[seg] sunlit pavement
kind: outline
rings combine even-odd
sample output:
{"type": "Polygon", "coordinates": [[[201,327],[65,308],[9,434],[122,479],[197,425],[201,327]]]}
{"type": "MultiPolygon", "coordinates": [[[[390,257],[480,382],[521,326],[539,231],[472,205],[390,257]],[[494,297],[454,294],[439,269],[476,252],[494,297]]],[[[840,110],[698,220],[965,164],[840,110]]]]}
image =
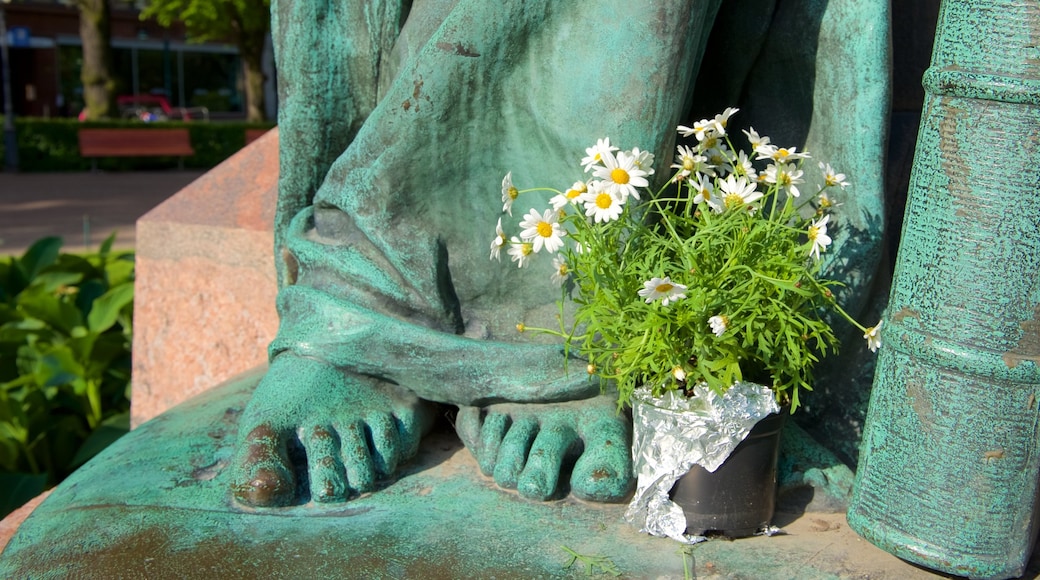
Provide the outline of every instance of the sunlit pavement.
{"type": "Polygon", "coordinates": [[[45,236],[61,236],[65,241],[64,251],[75,252],[94,249],[114,231],[117,235],[115,248],[133,248],[135,241],[134,228],[137,219],[203,174],[201,170],[130,172],[18,173],[0,173],[0,255],[20,254],[35,241],[45,236]]]}

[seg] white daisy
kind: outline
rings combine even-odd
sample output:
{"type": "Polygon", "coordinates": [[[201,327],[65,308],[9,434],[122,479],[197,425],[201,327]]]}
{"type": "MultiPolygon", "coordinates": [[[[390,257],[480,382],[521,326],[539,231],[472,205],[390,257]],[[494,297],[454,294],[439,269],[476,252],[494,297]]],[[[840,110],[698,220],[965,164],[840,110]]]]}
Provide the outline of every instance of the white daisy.
{"type": "Polygon", "coordinates": [[[511,171],[504,176],[502,183],[502,191],[503,211],[508,212],[511,217],[511,209],[512,205],[519,195],[518,189],[512,184],[511,171]]]}
{"type": "Polygon", "coordinates": [[[586,156],[581,161],[585,172],[591,171],[594,166],[598,164],[602,164],[603,156],[619,150],[619,147],[611,146],[609,138],[598,139],[596,146],[586,148],[586,156]]]}
{"type": "Polygon", "coordinates": [[[577,181],[568,189],[562,194],[552,197],[549,201],[554,210],[559,211],[569,204],[578,203],[580,196],[588,191],[586,182],[577,181]]]}
{"type": "Polygon", "coordinates": [[[820,162],[819,167],[823,173],[826,187],[838,186],[844,190],[850,183],[844,180],[846,178],[845,174],[835,172],[830,165],[820,162]]]}
{"type": "Polygon", "coordinates": [[[815,256],[816,260],[820,258],[820,252],[825,250],[833,241],[827,234],[827,223],[831,215],[825,215],[822,219],[813,221],[808,229],[808,238],[812,245],[810,252],[810,256],[815,256]]]}
{"type": "Polygon", "coordinates": [[[709,318],[708,322],[712,331],[717,337],[721,337],[725,332],[728,329],[729,321],[728,317],[721,315],[717,315],[709,318]]]}
{"type": "Polygon", "coordinates": [[[770,143],[770,138],[767,136],[760,136],[752,126],[749,131],[742,131],[747,137],[750,144],[753,150],[757,151],[759,147],[768,146],[770,143]]]}
{"type": "Polygon", "coordinates": [[[566,234],[558,222],[559,213],[554,210],[546,210],[541,216],[535,209],[531,209],[520,223],[522,230],[520,236],[523,241],[533,243],[533,252],[538,253],[543,247],[549,252],[557,252],[563,245],[562,237],[566,234]]]}
{"type": "Polygon", "coordinates": [[[639,296],[644,297],[646,303],[650,303],[655,300],[661,298],[663,306],[668,306],[669,304],[685,297],[684,291],[688,288],[686,286],[672,282],[668,276],[661,278],[655,277],[644,283],[644,289],[638,291],[639,296]]]}
{"type": "Polygon", "coordinates": [[[701,155],[694,150],[686,146],[681,145],[677,147],[676,162],[670,167],[678,170],[674,179],[678,180],[689,176],[695,172],[698,172],[713,176],[715,175],[714,169],[711,165],[707,164],[707,157],[701,155]]]}
{"type": "Polygon", "coordinates": [[[617,197],[619,201],[623,202],[630,196],[640,200],[636,187],[647,187],[649,184],[646,178],[647,172],[636,167],[635,160],[629,152],[619,151],[616,157],[608,152],[603,158],[603,166],[593,167],[594,176],[603,180],[603,186],[608,192],[617,197]]]}
{"type": "Polygon", "coordinates": [[[881,346],[881,339],[879,332],[883,321],[879,321],[877,325],[867,329],[863,336],[868,342],[868,347],[872,352],[876,352],[881,346]]]}
{"type": "Polygon", "coordinates": [[[836,202],[829,197],[826,193],[820,193],[817,199],[818,203],[818,208],[819,213],[822,213],[833,208],[839,207],[844,204],[836,202]]]}
{"type": "MultiPolygon", "coordinates": [[[[613,195],[606,188],[593,186],[588,193],[584,193],[580,200],[585,204],[585,215],[592,217],[596,223],[602,222],[606,223],[618,219],[623,210],[623,201],[613,195]]],[[[596,181],[596,186],[600,183],[596,181]]]]}
{"type": "Polygon", "coordinates": [[[501,218],[499,218],[496,228],[496,236],[491,243],[491,254],[490,259],[500,260],[500,252],[502,247],[508,242],[502,227],[501,218]]]}
{"type": "Polygon", "coordinates": [[[724,140],[720,139],[713,135],[705,139],[700,145],[699,149],[703,155],[707,158],[707,163],[713,167],[721,171],[723,175],[727,173],[731,173],[733,169],[729,162],[732,157],[732,154],[724,140]]]}
{"type": "Polygon", "coordinates": [[[529,258],[533,253],[533,245],[528,242],[524,242],[515,236],[513,236],[510,241],[510,245],[507,251],[511,255],[511,260],[518,263],[518,268],[521,268],[525,266],[529,258]]]}
{"type": "Polygon", "coordinates": [[[770,144],[765,144],[755,148],[755,151],[758,155],[757,160],[769,159],[777,163],[784,163],[791,162],[797,159],[808,159],[812,156],[807,152],[797,153],[797,147],[784,148],[780,148],[770,144]]]}
{"type": "Polygon", "coordinates": [[[721,136],[726,135],[726,128],[728,123],[729,117],[738,112],[738,108],[727,107],[721,114],[717,114],[713,120],[711,121],[714,126],[716,132],[721,136]]]}
{"type": "Polygon", "coordinates": [[[734,174],[729,176],[719,184],[721,192],[722,201],[726,209],[743,209],[747,205],[763,197],[763,194],[756,189],[756,184],[748,181],[745,177],[735,178],[734,174]]]}
{"type": "Polygon", "coordinates": [[[716,213],[722,213],[725,208],[722,196],[718,195],[713,181],[703,174],[696,174],[696,182],[692,177],[688,182],[690,187],[696,192],[693,202],[694,204],[707,203],[712,210],[716,213]]]}
{"type": "Polygon", "coordinates": [[[733,165],[733,173],[739,176],[746,176],[750,182],[757,181],[757,173],[753,165],[753,163],[745,151],[741,150],[738,154],[738,156],[733,165]]]}
{"type": "Polygon", "coordinates": [[[692,135],[700,142],[715,135],[716,127],[713,120],[702,119],[694,124],[695,125],[691,128],[679,126],[680,133],[685,137],[692,135]]]}
{"type": "Polygon", "coordinates": [[[676,380],[681,382],[685,380],[687,375],[684,369],[680,365],[676,365],[672,370],[672,374],[676,380]]]}
{"type": "Polygon", "coordinates": [[[553,260],[554,271],[551,276],[551,280],[554,286],[559,287],[567,280],[570,274],[569,268],[563,256],[559,254],[553,260]]]}
{"type": "Polygon", "coordinates": [[[794,197],[799,197],[800,192],[796,185],[805,182],[802,178],[803,172],[793,163],[779,163],[777,164],[770,164],[765,171],[765,179],[766,183],[778,185],[780,190],[794,197]]]}
{"type": "Polygon", "coordinates": [[[654,162],[655,156],[648,151],[644,151],[636,147],[630,153],[634,160],[634,164],[635,168],[645,171],[647,176],[652,175],[656,172],[652,167],[654,162]]]}

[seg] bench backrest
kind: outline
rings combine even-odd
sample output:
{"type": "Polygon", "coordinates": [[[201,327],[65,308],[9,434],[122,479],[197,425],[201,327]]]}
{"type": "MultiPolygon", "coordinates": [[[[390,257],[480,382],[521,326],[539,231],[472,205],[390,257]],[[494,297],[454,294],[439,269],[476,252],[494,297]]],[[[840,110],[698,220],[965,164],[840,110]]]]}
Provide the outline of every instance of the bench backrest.
{"type": "Polygon", "coordinates": [[[82,128],[78,131],[80,154],[84,157],[132,156],[194,156],[194,150],[191,145],[189,131],[185,128],[163,128],[159,129],[145,128],[82,128]]]}

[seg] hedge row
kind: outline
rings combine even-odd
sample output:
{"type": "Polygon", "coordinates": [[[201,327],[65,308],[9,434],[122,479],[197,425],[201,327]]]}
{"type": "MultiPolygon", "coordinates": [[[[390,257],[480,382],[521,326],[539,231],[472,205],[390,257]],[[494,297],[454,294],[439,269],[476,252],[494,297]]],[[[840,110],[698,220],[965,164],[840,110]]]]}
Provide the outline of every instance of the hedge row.
{"type": "MultiPolygon", "coordinates": [[[[195,155],[184,158],[184,166],[189,168],[210,169],[231,156],[244,146],[246,129],[270,129],[274,123],[251,123],[231,121],[209,122],[183,122],[179,121],[148,123],[129,121],[80,122],[75,119],[57,118],[19,118],[15,120],[18,148],[19,170],[25,172],[82,171],[91,169],[91,160],[80,157],[78,149],[78,130],[83,127],[104,128],[130,127],[139,129],[181,127],[188,128],[195,155]]],[[[178,167],[178,157],[142,157],[138,158],[102,158],[97,160],[98,169],[111,171],[164,169],[178,167]]],[[[0,138],[0,160],[4,159],[3,154],[4,140],[0,138]]]]}

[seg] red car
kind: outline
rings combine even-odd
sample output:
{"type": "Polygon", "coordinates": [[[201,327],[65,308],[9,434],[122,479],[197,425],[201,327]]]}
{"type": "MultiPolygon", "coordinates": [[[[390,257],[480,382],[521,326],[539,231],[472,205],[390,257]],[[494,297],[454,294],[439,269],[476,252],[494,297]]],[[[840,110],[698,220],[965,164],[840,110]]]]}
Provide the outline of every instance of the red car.
{"type": "MultiPolygon", "coordinates": [[[[117,97],[117,105],[121,118],[128,119],[135,119],[146,122],[173,120],[190,121],[194,119],[208,120],[209,116],[207,107],[194,107],[190,108],[178,107],[172,107],[164,96],[158,95],[143,94],[141,95],[123,95],[117,97]]],[[[78,117],[80,121],[84,121],[86,113],[85,109],[78,117]]]]}

